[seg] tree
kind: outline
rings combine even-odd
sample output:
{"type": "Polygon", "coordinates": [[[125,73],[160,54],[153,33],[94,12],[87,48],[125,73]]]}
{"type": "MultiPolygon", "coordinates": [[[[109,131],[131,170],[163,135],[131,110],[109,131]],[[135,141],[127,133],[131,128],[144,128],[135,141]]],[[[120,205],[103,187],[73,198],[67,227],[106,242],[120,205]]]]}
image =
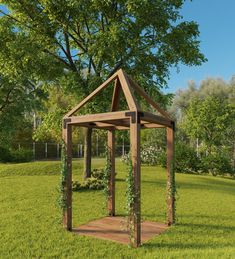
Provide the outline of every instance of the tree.
{"type": "MultiPolygon", "coordinates": [[[[228,99],[220,98],[213,96],[209,95],[203,100],[199,99],[201,98],[193,99],[190,103],[188,108],[186,111],[182,121],[182,126],[186,133],[192,138],[196,138],[200,140],[203,151],[207,153],[204,155],[205,159],[204,159],[207,164],[207,168],[211,170],[214,174],[214,169],[226,159],[225,153],[226,153],[228,145],[228,141],[227,140],[232,138],[234,143],[235,114],[235,109],[228,103],[228,99]]],[[[229,159],[227,159],[228,163],[229,166],[229,159]]]]}
{"type": "MultiPolygon", "coordinates": [[[[206,60],[199,50],[199,42],[197,38],[199,36],[198,25],[194,22],[183,21],[179,12],[185,0],[161,1],[146,0],[142,1],[122,0],[117,1],[113,0],[106,1],[96,0],[60,0],[56,1],[38,0],[29,1],[25,0],[3,0],[2,3],[8,8],[0,10],[3,15],[0,19],[0,31],[4,32],[4,38],[1,42],[0,61],[8,62],[7,68],[11,67],[17,72],[18,63],[22,69],[28,71],[29,76],[35,75],[42,80],[58,79],[68,81],[67,86],[70,92],[76,93],[81,99],[95,88],[102,81],[121,67],[141,83],[142,82],[146,89],[158,92],[159,87],[164,86],[169,75],[169,68],[181,62],[187,65],[199,65],[206,60]],[[14,61],[21,60],[13,63],[6,53],[10,53],[14,61]],[[20,49],[20,53],[14,49],[20,49]]],[[[9,68],[3,70],[8,72],[9,68]]]]}
{"type": "Polygon", "coordinates": [[[199,86],[193,81],[189,81],[188,83],[188,87],[185,89],[179,89],[176,93],[174,97],[172,105],[170,109],[171,113],[174,114],[177,119],[180,120],[182,116],[189,106],[189,105],[193,98],[199,98],[203,100],[209,96],[213,96],[215,97],[228,99],[228,102],[231,104],[235,103],[235,84],[233,83],[233,79],[231,79],[231,82],[227,83],[222,79],[220,78],[207,78],[203,80],[202,80],[199,86]]]}
{"type": "Polygon", "coordinates": [[[10,79],[5,77],[1,75],[0,78],[0,136],[0,146],[4,146],[8,147],[12,144],[15,139],[16,142],[16,134],[19,136],[23,136],[25,134],[21,134],[25,131],[30,135],[26,138],[32,138],[32,128],[30,131],[28,128],[30,121],[32,121],[31,115],[28,111],[34,110],[39,108],[41,100],[44,96],[43,92],[39,89],[31,82],[27,80],[21,79],[10,79]],[[19,129],[18,134],[17,133],[17,129],[19,129]]]}

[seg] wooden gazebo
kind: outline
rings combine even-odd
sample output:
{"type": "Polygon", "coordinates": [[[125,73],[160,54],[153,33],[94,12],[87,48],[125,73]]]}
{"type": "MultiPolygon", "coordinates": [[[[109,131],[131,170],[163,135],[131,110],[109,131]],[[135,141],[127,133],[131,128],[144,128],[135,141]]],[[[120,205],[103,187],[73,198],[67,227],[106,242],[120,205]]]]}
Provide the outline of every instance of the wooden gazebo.
{"type": "Polygon", "coordinates": [[[140,206],[141,196],[141,171],[140,148],[140,130],[148,128],[166,128],[167,138],[167,225],[173,225],[175,216],[174,213],[174,176],[173,165],[174,143],[174,122],[167,113],[158,106],[144,91],[139,85],[135,82],[121,69],[120,69],[70,111],[63,117],[63,138],[66,145],[67,163],[67,170],[65,194],[66,198],[66,207],[64,211],[64,223],[67,230],[72,231],[72,127],[76,126],[108,130],[108,147],[111,164],[111,172],[109,186],[108,210],[111,217],[115,216],[115,130],[130,130],[130,150],[132,163],[135,197],[133,207],[133,221],[134,237],[133,246],[138,247],[141,243],[141,210],[140,206]],[[113,94],[111,108],[111,112],[74,116],[75,113],[112,82],[114,82],[113,94]],[[142,97],[156,110],[158,114],[142,111],[139,106],[134,95],[136,93],[142,97]],[[118,110],[119,98],[122,90],[129,109],[124,111],[118,110]]]}

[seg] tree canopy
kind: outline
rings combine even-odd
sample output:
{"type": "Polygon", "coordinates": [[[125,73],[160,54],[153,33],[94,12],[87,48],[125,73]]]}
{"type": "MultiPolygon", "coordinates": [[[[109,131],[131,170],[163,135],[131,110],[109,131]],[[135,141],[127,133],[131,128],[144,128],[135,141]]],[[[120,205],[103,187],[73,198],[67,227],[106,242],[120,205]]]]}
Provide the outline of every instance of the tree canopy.
{"type": "MultiPolygon", "coordinates": [[[[105,79],[119,68],[123,68],[144,86],[146,90],[161,103],[166,103],[165,97],[157,90],[166,84],[166,80],[169,76],[169,68],[182,63],[189,65],[199,65],[206,60],[199,48],[199,34],[198,25],[193,21],[185,21],[180,14],[180,10],[185,0],[157,1],[146,0],[142,1],[122,0],[117,1],[113,0],[106,1],[94,0],[60,0],[56,1],[40,0],[1,0],[0,17],[0,60],[1,64],[0,73],[6,78],[11,81],[23,80],[35,85],[46,83],[60,84],[68,95],[72,93],[80,100],[89,93],[105,79]]],[[[101,110],[105,108],[105,96],[101,96],[91,109],[101,110]]],[[[1,99],[8,98],[3,91],[1,99]]]]}
{"type": "Polygon", "coordinates": [[[200,65],[205,59],[199,50],[199,43],[198,39],[199,33],[197,24],[192,21],[183,21],[179,11],[185,1],[152,1],[148,0],[142,1],[128,1],[72,0],[68,1],[62,0],[54,1],[40,0],[26,1],[28,0],[12,1],[0,1],[7,7],[7,11],[1,10],[0,28],[2,36],[1,43],[0,60],[5,61],[4,69],[6,74],[19,73],[19,67],[28,72],[29,76],[36,75],[43,78],[57,76],[65,74],[66,70],[72,72],[73,76],[69,72],[69,77],[75,77],[76,84],[78,83],[83,92],[87,93],[92,82],[96,78],[105,78],[121,67],[128,70],[127,72],[145,80],[145,84],[164,85],[166,79],[169,75],[169,67],[181,62],[187,65],[200,65]]]}

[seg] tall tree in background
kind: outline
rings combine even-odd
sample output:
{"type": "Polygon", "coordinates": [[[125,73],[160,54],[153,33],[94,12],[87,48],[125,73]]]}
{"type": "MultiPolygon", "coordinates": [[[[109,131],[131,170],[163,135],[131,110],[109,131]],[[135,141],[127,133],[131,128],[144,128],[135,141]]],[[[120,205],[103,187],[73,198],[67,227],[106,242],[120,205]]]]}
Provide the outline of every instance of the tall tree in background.
{"type": "MultiPolygon", "coordinates": [[[[169,75],[169,68],[180,63],[188,65],[199,65],[206,60],[200,52],[198,37],[199,36],[198,25],[194,22],[183,21],[179,12],[185,0],[168,0],[158,1],[146,0],[142,1],[122,0],[117,1],[87,0],[59,0],[55,1],[41,0],[2,0],[1,2],[6,8],[1,8],[2,17],[0,17],[0,31],[3,37],[0,41],[0,59],[1,65],[0,72],[11,75],[18,72],[18,65],[30,77],[36,78],[36,80],[62,80],[65,84],[68,91],[75,93],[81,99],[95,88],[103,80],[115,72],[118,68],[122,67],[145,87],[148,92],[150,88],[157,92],[160,87],[164,86],[169,75]]],[[[104,108],[99,105],[94,107],[104,108]]]]}

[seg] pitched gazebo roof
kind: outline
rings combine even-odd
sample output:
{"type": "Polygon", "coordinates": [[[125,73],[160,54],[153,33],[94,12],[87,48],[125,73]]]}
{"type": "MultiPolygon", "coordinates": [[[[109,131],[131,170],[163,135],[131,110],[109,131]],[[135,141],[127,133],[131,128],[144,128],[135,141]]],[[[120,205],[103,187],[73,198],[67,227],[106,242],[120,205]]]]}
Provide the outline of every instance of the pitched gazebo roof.
{"type": "Polygon", "coordinates": [[[154,102],[142,88],[135,82],[121,69],[120,69],[115,73],[102,84],[97,88],[70,111],[64,116],[64,122],[73,125],[84,127],[106,129],[108,130],[113,129],[123,130],[124,129],[129,129],[130,125],[130,116],[134,119],[136,112],[141,128],[149,128],[172,127],[174,121],[170,117],[167,112],[160,108],[158,104],[154,102]],[[113,82],[115,81],[111,106],[111,110],[105,113],[91,114],[77,116],[73,115],[80,110],[85,104],[91,101],[98,94],[113,82]],[[160,115],[159,115],[141,110],[136,99],[134,95],[134,91],[146,100],[160,115]],[[122,90],[125,98],[129,109],[124,111],[118,111],[118,107],[120,98],[120,93],[122,90]]]}

